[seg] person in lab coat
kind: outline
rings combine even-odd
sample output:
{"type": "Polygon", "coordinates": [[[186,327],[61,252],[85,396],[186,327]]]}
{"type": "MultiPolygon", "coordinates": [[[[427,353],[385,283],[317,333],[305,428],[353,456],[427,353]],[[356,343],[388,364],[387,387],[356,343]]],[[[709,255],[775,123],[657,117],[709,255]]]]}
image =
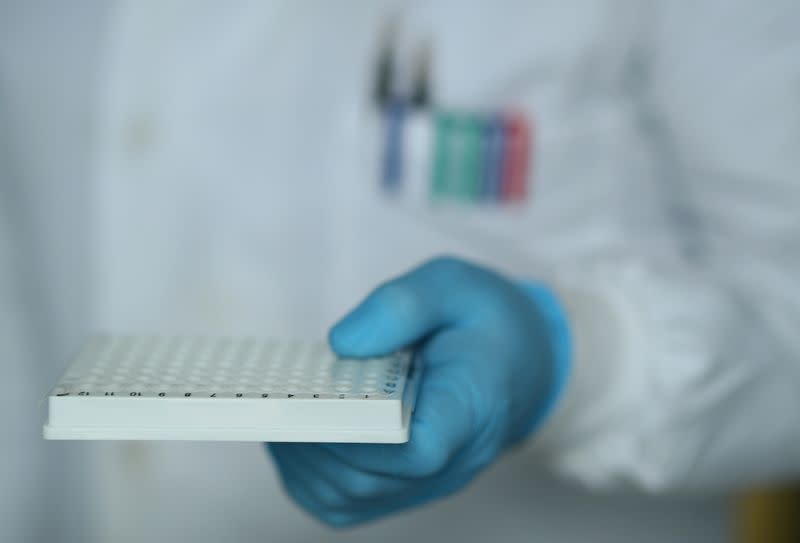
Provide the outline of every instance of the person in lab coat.
{"type": "Polygon", "coordinates": [[[442,539],[523,541],[535,534],[550,540],[727,541],[728,510],[719,492],[800,473],[800,432],[792,414],[798,412],[800,291],[795,277],[800,258],[800,131],[797,83],[800,73],[799,11],[793,2],[705,1],[694,5],[604,1],[574,7],[556,1],[491,3],[300,2],[204,3],[179,1],[63,4],[43,0],[0,5],[0,285],[3,295],[2,357],[14,389],[3,397],[13,434],[2,492],[10,540],[249,540],[442,539]],[[278,475],[270,473],[261,448],[232,443],[42,443],[36,434],[35,404],[89,329],[320,338],[335,321],[330,342],[340,353],[368,356],[411,344],[420,345],[427,365],[409,444],[400,446],[271,444],[278,475]],[[426,198],[436,184],[426,173],[443,130],[434,111],[417,111],[392,120],[406,130],[390,136],[371,97],[389,20],[393,20],[394,71],[413,75],[421,49],[428,55],[431,101],[441,112],[517,112],[528,122],[526,189],[509,200],[426,198]],[[387,190],[378,173],[389,136],[404,144],[402,190],[387,190]],[[303,508],[330,525],[353,525],[388,517],[353,532],[331,532],[307,520],[277,490],[278,479],[303,508]],[[415,508],[460,490],[454,498],[415,508]]]}

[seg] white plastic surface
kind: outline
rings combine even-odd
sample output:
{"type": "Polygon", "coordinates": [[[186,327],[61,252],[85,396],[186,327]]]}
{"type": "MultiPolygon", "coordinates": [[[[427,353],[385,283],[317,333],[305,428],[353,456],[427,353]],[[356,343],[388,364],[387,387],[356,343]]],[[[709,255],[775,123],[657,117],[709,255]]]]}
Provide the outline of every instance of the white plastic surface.
{"type": "Polygon", "coordinates": [[[400,443],[408,441],[410,420],[416,393],[417,372],[407,351],[386,357],[361,360],[338,359],[323,342],[280,341],[274,340],[103,336],[90,340],[48,397],[49,415],[43,431],[45,439],[298,441],[319,442],[400,443]]]}

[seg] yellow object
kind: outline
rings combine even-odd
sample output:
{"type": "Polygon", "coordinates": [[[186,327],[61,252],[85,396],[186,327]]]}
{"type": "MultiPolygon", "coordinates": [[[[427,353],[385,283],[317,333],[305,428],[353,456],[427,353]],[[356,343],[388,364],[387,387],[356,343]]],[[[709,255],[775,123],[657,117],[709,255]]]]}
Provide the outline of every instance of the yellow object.
{"type": "Polygon", "coordinates": [[[785,488],[756,490],[744,496],[739,502],[737,519],[739,524],[737,532],[741,543],[800,543],[800,486],[785,488]]]}

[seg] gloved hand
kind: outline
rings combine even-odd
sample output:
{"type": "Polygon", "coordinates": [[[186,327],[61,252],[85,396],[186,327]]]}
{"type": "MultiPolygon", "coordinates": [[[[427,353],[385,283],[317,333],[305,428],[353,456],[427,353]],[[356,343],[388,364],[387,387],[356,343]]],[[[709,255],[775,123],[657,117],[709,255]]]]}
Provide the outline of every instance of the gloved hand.
{"type": "Polygon", "coordinates": [[[488,270],[449,257],[432,261],[379,287],[330,331],[330,343],[335,352],[344,357],[380,356],[411,345],[421,350],[424,371],[411,427],[410,442],[401,445],[359,444],[275,443],[269,445],[288,493],[315,517],[331,525],[342,526],[363,522],[453,493],[465,485],[510,446],[527,436],[547,415],[563,387],[569,362],[569,338],[565,319],[553,294],[541,285],[520,285],[488,270]]]}

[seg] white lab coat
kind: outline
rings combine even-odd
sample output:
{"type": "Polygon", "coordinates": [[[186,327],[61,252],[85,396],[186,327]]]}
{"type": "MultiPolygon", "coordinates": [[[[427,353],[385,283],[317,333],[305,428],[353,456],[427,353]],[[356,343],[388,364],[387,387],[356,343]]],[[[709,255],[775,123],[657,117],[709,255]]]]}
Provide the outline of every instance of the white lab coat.
{"type": "Polygon", "coordinates": [[[375,56],[391,5],[384,2],[173,2],[3,4],[0,19],[0,120],[4,125],[0,164],[4,363],[19,386],[3,400],[15,435],[4,500],[16,538],[248,540],[459,539],[638,541],[706,541],[727,539],[728,510],[713,491],[799,473],[800,433],[791,415],[800,409],[800,346],[792,326],[800,317],[800,291],[792,274],[799,262],[800,136],[796,87],[800,71],[800,42],[793,34],[800,17],[793,3],[707,2],[695,6],[606,1],[569,6],[553,1],[476,5],[441,1],[407,8],[409,42],[432,35],[436,102],[454,108],[518,107],[536,119],[533,198],[517,207],[439,206],[388,198],[378,190],[376,117],[370,101],[375,56]],[[544,429],[456,498],[352,532],[333,533],[309,521],[284,497],[260,446],[240,444],[164,443],[42,444],[32,411],[88,328],[315,337],[378,282],[441,252],[472,258],[520,277],[547,277],[566,302],[576,342],[575,368],[565,396],[544,429]],[[592,496],[593,490],[705,491],[703,497],[592,496]],[[34,522],[44,509],[52,520],[34,522]]]}

